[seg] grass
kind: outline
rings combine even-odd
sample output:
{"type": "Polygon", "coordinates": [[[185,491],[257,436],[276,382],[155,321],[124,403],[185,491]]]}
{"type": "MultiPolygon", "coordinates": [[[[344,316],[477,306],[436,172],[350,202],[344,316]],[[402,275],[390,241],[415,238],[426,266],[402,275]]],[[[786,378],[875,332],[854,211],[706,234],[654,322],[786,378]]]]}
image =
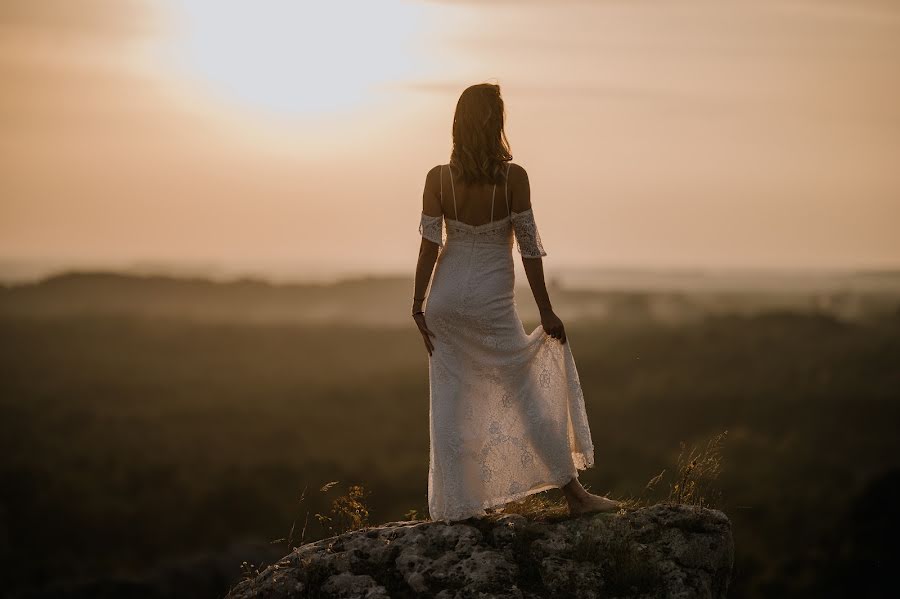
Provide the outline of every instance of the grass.
{"type": "MultiPolygon", "coordinates": [[[[320,513],[314,514],[320,523],[333,534],[341,534],[345,532],[366,528],[369,524],[369,510],[365,502],[369,494],[360,483],[349,486],[347,493],[332,500],[330,516],[320,513]]],[[[334,484],[330,483],[319,490],[327,492],[334,484]]]]}
{"type": "Polygon", "coordinates": [[[722,505],[722,491],[716,484],[724,465],[722,453],[728,430],[711,436],[705,443],[694,444],[689,451],[684,442],[680,442],[680,451],[675,464],[674,476],[666,476],[668,469],[664,469],[648,481],[640,496],[622,499],[623,509],[629,510],[661,503],[672,505],[694,505],[702,507],[715,508],[722,505]],[[659,498],[659,488],[662,483],[668,491],[665,497],[659,498]]]}
{"type": "MultiPolygon", "coordinates": [[[[88,315],[70,318],[0,319],[0,444],[3,448],[1,502],[11,515],[4,530],[15,551],[7,552],[5,584],[12,593],[88,577],[112,578],[122,572],[150,572],[165,560],[193,554],[219,554],[234,540],[288,537],[293,523],[292,545],[325,537],[314,513],[330,515],[331,499],[348,491],[343,484],[323,494],[315,490],[327,480],[360,481],[375,492],[367,502],[371,521],[397,521],[412,506],[419,520],[429,513],[421,503],[428,444],[427,378],[423,373],[421,339],[385,326],[345,328],[336,336],[333,327],[227,323],[220,324],[88,315]],[[310,484],[304,503],[296,503],[306,481],[310,484]],[[347,377],[347,357],[354,359],[353,377],[347,377]]],[[[726,467],[718,479],[737,537],[735,593],[745,597],[815,594],[816,581],[840,575],[821,555],[834,555],[835,563],[851,564],[867,554],[862,549],[833,550],[833,537],[848,526],[846,510],[865,504],[869,487],[896,466],[900,448],[897,362],[900,357],[900,316],[874,321],[833,320],[799,313],[716,317],[679,328],[635,321],[633,325],[576,323],[570,334],[582,337],[579,359],[592,430],[610,459],[584,479],[614,489],[615,498],[641,494],[649,478],[666,468],[643,503],[668,500],[680,439],[693,444],[727,428],[726,467]]],[[[240,556],[255,563],[286,554],[284,543],[240,556]]],[[[857,581],[847,574],[844,588],[853,589],[857,581]]]]}
{"type": "Polygon", "coordinates": [[[712,507],[721,503],[721,492],[714,484],[722,470],[722,448],[727,434],[727,430],[710,438],[704,447],[694,446],[685,456],[685,444],[681,442],[681,450],[677,462],[677,475],[670,487],[668,501],[675,504],[697,505],[703,507],[712,507]]]}
{"type": "MultiPolygon", "coordinates": [[[[370,494],[361,484],[351,484],[347,489],[346,493],[332,499],[330,513],[326,514],[318,513],[313,514],[324,530],[333,535],[338,535],[346,532],[363,529],[369,526],[369,509],[366,504],[366,500],[370,494]]],[[[305,510],[304,523],[295,544],[295,537],[298,520],[294,519],[287,537],[272,540],[271,544],[286,543],[289,552],[305,544],[309,518],[309,510],[305,510]]],[[[267,565],[258,565],[245,561],[241,565],[242,579],[255,578],[267,565]]],[[[339,481],[329,481],[319,488],[320,493],[327,493],[339,484],[339,481]]],[[[306,486],[298,499],[298,504],[303,504],[306,499],[306,486]]]]}
{"type": "Polygon", "coordinates": [[[522,515],[530,520],[550,522],[565,519],[569,517],[568,507],[565,499],[554,499],[545,493],[538,493],[528,496],[521,500],[507,503],[502,509],[488,514],[487,518],[494,521],[505,515],[512,514],[522,515]]]}
{"type": "MultiPolygon", "coordinates": [[[[348,488],[346,493],[335,498],[331,502],[330,514],[317,513],[314,515],[324,530],[334,536],[345,532],[362,529],[369,526],[369,508],[366,504],[366,500],[370,494],[361,484],[352,484],[348,488]]],[[[298,519],[293,520],[288,536],[273,540],[271,543],[286,543],[290,551],[304,544],[308,525],[309,510],[305,510],[304,523],[297,544],[294,543],[298,519]]],[[[319,488],[319,492],[326,493],[339,484],[339,481],[331,481],[326,483],[319,488]]],[[[306,486],[299,497],[298,503],[303,504],[306,498],[306,486]]]]}

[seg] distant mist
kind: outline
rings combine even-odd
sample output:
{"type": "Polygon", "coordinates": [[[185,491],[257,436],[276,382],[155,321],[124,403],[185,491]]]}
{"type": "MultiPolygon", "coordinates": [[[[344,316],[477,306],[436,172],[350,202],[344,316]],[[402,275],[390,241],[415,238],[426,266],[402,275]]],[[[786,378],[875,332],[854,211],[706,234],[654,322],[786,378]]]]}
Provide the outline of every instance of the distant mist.
{"type": "MultiPolygon", "coordinates": [[[[204,276],[144,275],[105,271],[74,271],[50,276],[36,282],[8,284],[0,288],[0,317],[118,316],[183,319],[197,321],[256,323],[343,323],[368,326],[409,326],[413,277],[409,276],[375,276],[348,278],[331,282],[276,283],[261,278],[245,277],[217,280],[204,276]]],[[[556,310],[564,319],[615,322],[652,321],[673,323],[695,321],[714,314],[755,314],[774,310],[831,315],[842,319],[857,320],[897,313],[900,308],[900,274],[892,272],[850,272],[680,271],[655,272],[623,269],[571,271],[560,277],[548,277],[548,287],[556,310]]],[[[539,317],[524,276],[516,284],[517,309],[523,321],[536,322],[539,317]]]]}

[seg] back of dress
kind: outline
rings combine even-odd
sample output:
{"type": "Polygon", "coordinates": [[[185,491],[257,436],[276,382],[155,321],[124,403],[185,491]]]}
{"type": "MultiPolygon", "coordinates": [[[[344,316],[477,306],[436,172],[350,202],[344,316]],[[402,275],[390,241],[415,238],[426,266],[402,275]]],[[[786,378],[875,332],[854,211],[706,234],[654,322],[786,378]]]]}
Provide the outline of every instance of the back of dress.
{"type": "Polygon", "coordinates": [[[422,214],[419,233],[441,246],[425,305],[425,320],[436,336],[432,338],[434,349],[429,358],[431,440],[428,495],[429,510],[432,520],[457,520],[484,514],[484,509],[564,484],[593,463],[593,449],[581,389],[570,346],[548,336],[540,325],[528,335],[517,312],[514,294],[515,279],[512,247],[514,239],[523,257],[546,257],[531,209],[516,213],[510,210],[508,184],[505,191],[508,216],[494,221],[493,208],[496,184],[492,196],[491,222],[475,226],[459,220],[453,178],[453,218],[449,218],[444,207],[442,165],[441,217],[422,214]],[[442,221],[446,227],[446,242],[441,234],[442,221]]]}

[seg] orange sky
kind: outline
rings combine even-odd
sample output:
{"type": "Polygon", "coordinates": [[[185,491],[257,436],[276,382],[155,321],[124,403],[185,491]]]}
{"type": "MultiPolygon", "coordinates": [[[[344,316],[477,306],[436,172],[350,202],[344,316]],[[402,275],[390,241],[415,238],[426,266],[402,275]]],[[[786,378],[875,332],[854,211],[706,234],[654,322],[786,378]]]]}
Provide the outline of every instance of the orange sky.
{"type": "Polygon", "coordinates": [[[550,267],[587,266],[900,267],[900,4],[884,1],[771,2],[371,1],[302,2],[199,0],[5,0],[0,5],[0,275],[42,267],[166,264],[299,277],[336,273],[397,272],[411,275],[416,261],[421,196],[426,170],[449,159],[452,113],[459,94],[468,84],[492,80],[503,87],[514,160],[529,169],[534,207],[550,267]]]}

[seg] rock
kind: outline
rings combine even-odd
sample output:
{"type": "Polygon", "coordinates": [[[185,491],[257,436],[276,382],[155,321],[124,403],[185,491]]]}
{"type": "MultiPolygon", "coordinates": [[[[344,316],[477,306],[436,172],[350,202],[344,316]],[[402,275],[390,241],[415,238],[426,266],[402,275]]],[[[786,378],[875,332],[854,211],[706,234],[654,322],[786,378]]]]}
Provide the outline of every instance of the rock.
{"type": "Polygon", "coordinates": [[[726,597],[734,559],[731,522],[722,511],[692,506],[662,504],[613,514],[593,514],[547,522],[531,520],[516,514],[454,522],[411,521],[395,522],[351,532],[301,546],[251,579],[242,581],[229,592],[227,599],[318,597],[341,598],[434,597],[442,599],[490,597],[523,599],[540,597],[605,598],[667,598],[676,599],[726,597]]]}

